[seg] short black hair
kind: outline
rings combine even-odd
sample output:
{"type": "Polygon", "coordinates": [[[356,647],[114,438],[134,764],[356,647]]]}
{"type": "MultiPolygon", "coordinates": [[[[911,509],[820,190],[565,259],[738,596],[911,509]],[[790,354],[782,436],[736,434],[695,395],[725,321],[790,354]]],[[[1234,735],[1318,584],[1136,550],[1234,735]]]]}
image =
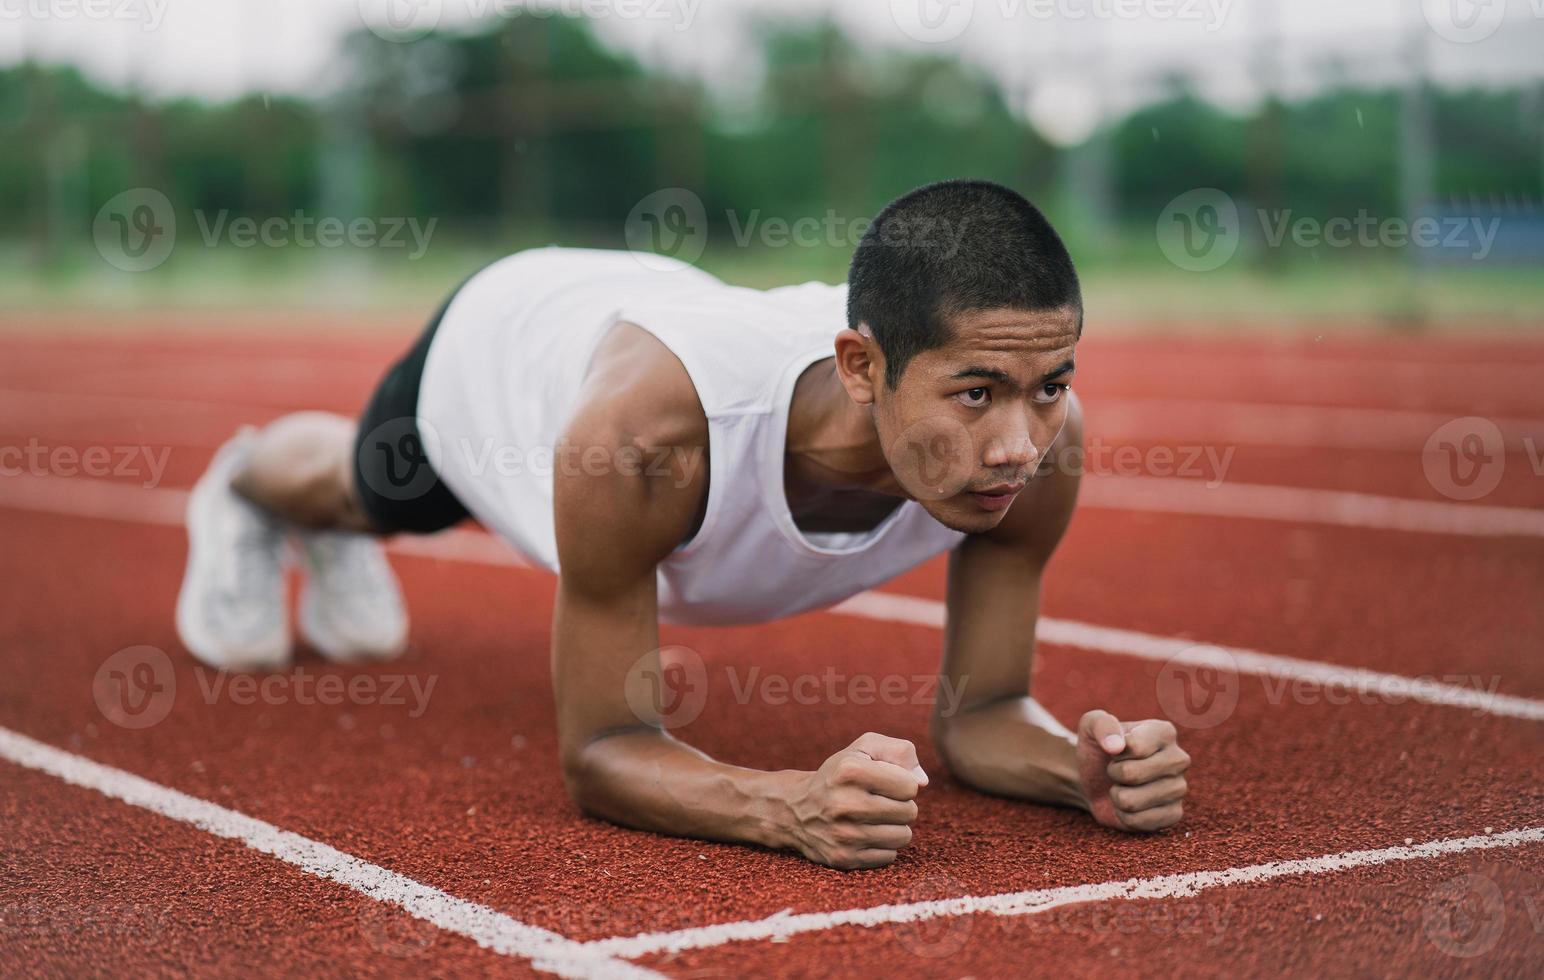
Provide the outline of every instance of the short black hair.
{"type": "Polygon", "coordinates": [[[886,383],[893,391],[910,359],[951,339],[948,317],[964,312],[1000,308],[1042,311],[1074,306],[1081,335],[1082,303],[1079,281],[1065,245],[1040,210],[1011,188],[985,180],[947,180],[916,189],[889,203],[869,226],[853,254],[848,277],[847,319],[851,329],[867,322],[886,360],[886,383]]]}

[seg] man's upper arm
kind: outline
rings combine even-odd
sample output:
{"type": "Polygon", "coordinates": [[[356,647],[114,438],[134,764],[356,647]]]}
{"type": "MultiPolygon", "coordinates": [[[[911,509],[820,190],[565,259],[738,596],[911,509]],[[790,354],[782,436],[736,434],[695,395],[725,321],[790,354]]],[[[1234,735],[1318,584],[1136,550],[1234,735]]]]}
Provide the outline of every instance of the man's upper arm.
{"type": "MultiPolygon", "coordinates": [[[[627,378],[603,371],[588,378],[579,408],[565,432],[562,461],[554,472],[554,513],[559,566],[559,583],[552,638],[553,675],[562,753],[567,764],[593,737],[647,723],[629,705],[626,686],[631,668],[658,649],[656,568],[689,533],[706,483],[700,464],[704,452],[668,453],[675,447],[706,449],[706,425],[688,382],[691,405],[682,404],[679,389],[662,391],[657,379],[637,383],[644,369],[635,362],[627,378]],[[658,458],[672,461],[663,471],[649,462],[658,458]]],[[[648,676],[649,663],[632,674],[648,676]]]]}
{"type": "Polygon", "coordinates": [[[1079,481],[1083,431],[1080,405],[1073,399],[1067,422],[1040,470],[997,527],[985,534],[968,536],[950,555],[942,673],[961,694],[958,709],[1027,694],[1043,571],[1070,522],[1075,507],[1079,481]]]}

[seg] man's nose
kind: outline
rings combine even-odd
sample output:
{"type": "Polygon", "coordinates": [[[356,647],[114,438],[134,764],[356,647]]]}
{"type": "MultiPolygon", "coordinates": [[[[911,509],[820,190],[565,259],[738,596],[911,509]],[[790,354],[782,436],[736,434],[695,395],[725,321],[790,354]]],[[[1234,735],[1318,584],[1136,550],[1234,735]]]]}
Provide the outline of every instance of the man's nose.
{"type": "Polygon", "coordinates": [[[982,461],[985,466],[993,468],[1015,467],[1021,469],[1029,469],[1038,459],[1040,454],[1034,442],[1032,431],[1026,419],[1014,419],[1012,423],[994,433],[989,439],[985,447],[982,461]]]}

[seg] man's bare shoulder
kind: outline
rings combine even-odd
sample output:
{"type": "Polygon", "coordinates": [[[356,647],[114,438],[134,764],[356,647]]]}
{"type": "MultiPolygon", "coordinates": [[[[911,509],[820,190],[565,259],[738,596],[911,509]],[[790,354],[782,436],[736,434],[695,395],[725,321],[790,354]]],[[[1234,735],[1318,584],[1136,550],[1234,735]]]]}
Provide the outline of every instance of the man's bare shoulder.
{"type": "Polygon", "coordinates": [[[706,447],[708,428],[706,418],[694,386],[683,364],[667,346],[652,334],[637,325],[623,321],[616,324],[598,344],[583,381],[579,401],[570,429],[577,425],[594,434],[607,428],[626,435],[631,443],[643,447],[706,447]]]}
{"type": "Polygon", "coordinates": [[[578,393],[576,408],[560,440],[553,492],[561,566],[591,579],[640,573],[665,557],[694,531],[707,490],[708,424],[686,368],[662,342],[638,326],[623,321],[610,330],[597,347],[578,393]]]}

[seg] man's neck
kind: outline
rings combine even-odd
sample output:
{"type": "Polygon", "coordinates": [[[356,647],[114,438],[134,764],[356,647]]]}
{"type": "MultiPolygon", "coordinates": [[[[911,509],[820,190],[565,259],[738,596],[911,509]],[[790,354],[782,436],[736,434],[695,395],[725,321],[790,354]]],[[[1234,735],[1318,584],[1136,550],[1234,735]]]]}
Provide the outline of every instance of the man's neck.
{"type": "Polygon", "coordinates": [[[796,382],[790,407],[785,446],[785,487],[809,498],[854,494],[904,497],[886,460],[869,409],[854,403],[837,377],[834,358],[824,358],[805,369],[796,382]]]}

